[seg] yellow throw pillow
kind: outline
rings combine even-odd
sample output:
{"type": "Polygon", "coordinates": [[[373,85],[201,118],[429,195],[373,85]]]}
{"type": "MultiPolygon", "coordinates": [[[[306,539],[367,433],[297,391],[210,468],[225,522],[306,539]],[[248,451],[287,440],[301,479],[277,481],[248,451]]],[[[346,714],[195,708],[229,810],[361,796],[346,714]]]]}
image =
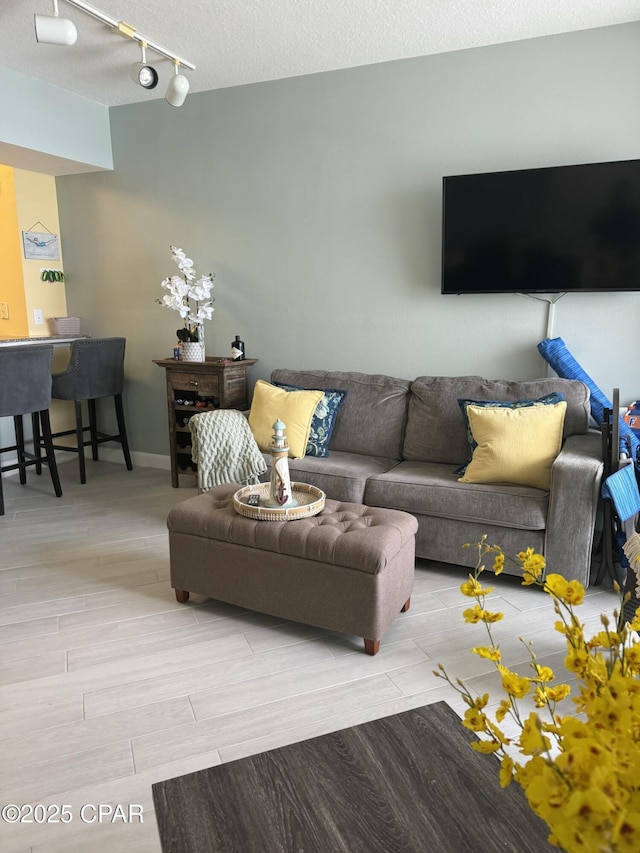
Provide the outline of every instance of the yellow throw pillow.
{"type": "Polygon", "coordinates": [[[484,484],[502,483],[531,486],[549,491],[551,479],[551,467],[561,448],[564,422],[567,403],[563,401],[554,404],[521,408],[481,407],[467,405],[467,413],[472,434],[477,444],[465,473],[459,480],[460,482],[484,484]]]}
{"type": "Polygon", "coordinates": [[[268,451],[272,441],[274,422],[279,419],[284,423],[289,446],[289,458],[304,458],[310,430],[312,418],[318,404],[325,394],[322,390],[287,391],[262,380],[256,381],[248,422],[259,448],[264,451],[268,451]]]}

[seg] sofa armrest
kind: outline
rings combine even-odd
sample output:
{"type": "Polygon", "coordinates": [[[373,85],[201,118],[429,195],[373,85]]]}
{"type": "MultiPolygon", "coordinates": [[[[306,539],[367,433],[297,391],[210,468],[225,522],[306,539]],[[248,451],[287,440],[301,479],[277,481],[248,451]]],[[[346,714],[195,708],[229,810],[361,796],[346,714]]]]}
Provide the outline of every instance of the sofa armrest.
{"type": "Polygon", "coordinates": [[[587,433],[568,436],[552,468],[552,473],[545,546],[545,558],[548,572],[555,572],[569,579],[576,579],[586,587],[589,582],[595,521],[604,466],[602,458],[602,438],[599,432],[591,431],[587,433]]]}

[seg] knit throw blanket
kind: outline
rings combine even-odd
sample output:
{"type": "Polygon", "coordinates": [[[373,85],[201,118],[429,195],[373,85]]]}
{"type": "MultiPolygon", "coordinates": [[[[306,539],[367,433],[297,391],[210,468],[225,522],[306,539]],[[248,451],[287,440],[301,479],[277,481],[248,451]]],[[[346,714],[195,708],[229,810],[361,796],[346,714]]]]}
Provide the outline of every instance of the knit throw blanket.
{"type": "Polygon", "coordinates": [[[251,484],[259,482],[259,475],[267,471],[267,467],[246,419],[242,413],[236,410],[229,409],[205,412],[195,415],[188,421],[191,433],[192,459],[197,465],[199,491],[204,492],[217,485],[229,483],[251,484]]]}

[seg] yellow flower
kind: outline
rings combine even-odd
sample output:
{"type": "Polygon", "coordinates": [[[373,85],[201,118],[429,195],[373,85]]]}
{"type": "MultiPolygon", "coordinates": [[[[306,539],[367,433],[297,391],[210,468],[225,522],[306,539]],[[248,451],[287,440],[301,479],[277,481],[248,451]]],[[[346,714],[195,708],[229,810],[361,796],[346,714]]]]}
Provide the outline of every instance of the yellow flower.
{"type": "Polygon", "coordinates": [[[522,698],[530,692],[530,680],[525,677],[521,677],[516,673],[511,672],[508,668],[498,664],[497,668],[501,674],[502,678],[502,687],[509,695],[518,698],[522,698]]]}
{"type": "Polygon", "coordinates": [[[466,623],[475,624],[482,620],[483,609],[477,604],[472,608],[468,608],[463,611],[463,616],[466,623]]]}
{"type": "Polygon", "coordinates": [[[572,791],[559,814],[546,816],[541,814],[545,820],[551,819],[553,823],[553,834],[560,846],[570,853],[580,851],[612,851],[609,841],[611,819],[608,806],[608,799],[593,787],[585,787],[585,789],[572,791]]]}
{"type": "Polygon", "coordinates": [[[554,624],[554,629],[558,632],[565,635],[568,641],[572,646],[576,647],[584,643],[583,628],[579,623],[573,624],[574,623],[568,624],[562,621],[556,621],[554,624]]]}
{"type": "Polygon", "coordinates": [[[566,815],[570,820],[575,814],[583,824],[601,825],[603,819],[609,816],[615,807],[604,793],[595,787],[590,787],[585,790],[573,791],[569,797],[565,807],[566,815]]]}
{"type": "Polygon", "coordinates": [[[537,583],[540,577],[541,572],[532,572],[527,570],[523,570],[523,576],[522,585],[533,585],[537,583]]]}
{"type": "Polygon", "coordinates": [[[573,580],[568,583],[565,593],[565,603],[572,605],[577,605],[583,602],[585,595],[585,588],[578,580],[573,580]]]}
{"type": "Polygon", "coordinates": [[[612,836],[612,843],[616,845],[616,849],[622,853],[635,853],[640,847],[640,812],[636,811],[626,810],[620,816],[613,827],[612,836]]]}
{"type": "Polygon", "coordinates": [[[620,637],[616,632],[600,631],[589,639],[586,644],[588,649],[592,649],[600,647],[603,648],[611,648],[620,644],[620,637]]]}
{"type": "Polygon", "coordinates": [[[498,553],[494,560],[493,569],[495,574],[499,575],[503,572],[505,560],[505,555],[502,553],[498,553]]]}
{"type": "Polygon", "coordinates": [[[540,682],[547,682],[551,681],[555,678],[555,674],[551,668],[534,664],[534,668],[536,673],[532,680],[540,682]]]}
{"type": "Polygon", "coordinates": [[[481,621],[488,623],[493,623],[503,619],[503,614],[498,612],[494,613],[481,608],[477,603],[473,608],[468,608],[463,611],[463,617],[467,623],[475,624],[481,621]]]}
{"type": "Polygon", "coordinates": [[[546,706],[549,701],[547,693],[545,687],[536,686],[534,693],[534,703],[537,708],[542,708],[546,706]]]}
{"type": "Polygon", "coordinates": [[[511,709],[511,703],[508,699],[504,699],[500,701],[500,702],[498,707],[495,712],[495,717],[498,722],[502,722],[508,713],[511,709]]]}
{"type": "Polygon", "coordinates": [[[562,575],[550,573],[545,578],[545,590],[566,604],[571,605],[576,605],[582,603],[585,595],[585,590],[583,585],[577,581],[567,581],[562,575]]]}
{"type": "Polygon", "coordinates": [[[518,552],[516,557],[523,563],[528,559],[534,555],[534,549],[530,548],[527,548],[526,551],[518,552]]]}
{"type": "Polygon", "coordinates": [[[554,596],[561,598],[563,597],[567,584],[567,580],[561,575],[554,573],[549,573],[545,579],[545,590],[554,596]]]}
{"type": "Polygon", "coordinates": [[[521,734],[519,739],[520,751],[526,755],[535,755],[546,752],[550,749],[550,740],[542,734],[540,723],[537,714],[531,712],[528,719],[524,721],[521,734]]]}
{"type": "Polygon", "coordinates": [[[499,612],[491,612],[483,609],[482,616],[482,621],[486,623],[494,623],[503,619],[503,613],[499,612]]]}
{"type": "Polygon", "coordinates": [[[473,598],[488,594],[493,591],[493,588],[483,588],[479,581],[470,575],[468,580],[462,584],[460,588],[463,595],[473,598]]]}
{"type": "Polygon", "coordinates": [[[589,664],[589,654],[584,648],[569,648],[568,653],[564,660],[564,665],[570,672],[574,672],[580,676],[582,676],[587,672],[589,664]]]}
{"type": "Polygon", "coordinates": [[[473,701],[473,706],[479,710],[480,710],[486,707],[489,701],[489,694],[485,693],[482,697],[476,697],[473,701]]]}
{"type": "Polygon", "coordinates": [[[463,726],[468,729],[475,732],[483,732],[487,730],[486,717],[481,711],[476,708],[470,708],[465,711],[463,722],[463,726]]]}
{"type": "Polygon", "coordinates": [[[561,701],[570,695],[571,689],[568,684],[561,684],[553,686],[547,686],[543,688],[547,696],[550,701],[558,702],[561,701]]]}
{"type": "Polygon", "coordinates": [[[472,598],[477,595],[477,591],[481,586],[477,580],[470,576],[469,579],[461,584],[460,589],[461,593],[466,596],[472,598]]]}
{"type": "Polygon", "coordinates": [[[498,648],[494,646],[487,647],[483,646],[481,647],[475,647],[471,649],[472,653],[476,654],[481,657],[487,659],[494,661],[501,661],[501,654],[498,648]]]}
{"type": "Polygon", "coordinates": [[[636,644],[635,645],[627,649],[624,656],[625,662],[631,673],[636,675],[640,674],[640,645],[636,644]]]}
{"type": "Polygon", "coordinates": [[[522,562],[523,572],[523,585],[531,585],[537,582],[541,576],[545,566],[545,561],[543,556],[534,552],[533,548],[528,548],[526,551],[518,553],[517,557],[522,562]]]}
{"type": "Polygon", "coordinates": [[[554,771],[550,763],[545,759],[538,755],[532,757],[524,767],[517,766],[515,773],[516,779],[523,789],[529,803],[534,811],[555,828],[553,821],[561,810],[570,793],[570,788],[562,777],[554,771]]]}
{"type": "Polygon", "coordinates": [[[501,762],[501,767],[499,776],[500,786],[503,788],[508,786],[511,782],[513,777],[514,765],[512,758],[508,755],[503,755],[501,762]]]}
{"type": "Polygon", "coordinates": [[[488,730],[493,734],[495,740],[497,740],[500,744],[505,745],[511,743],[511,740],[505,736],[499,727],[488,718],[487,719],[488,730]]]}
{"type": "Polygon", "coordinates": [[[629,624],[629,629],[636,632],[640,632],[640,608],[637,608],[636,612],[633,618],[629,624]]]}
{"type": "Polygon", "coordinates": [[[455,683],[441,673],[460,694],[468,707],[462,724],[485,738],[471,743],[476,752],[499,755],[499,784],[505,788],[514,778],[523,791],[532,810],[548,824],[550,843],[570,853],[631,853],[640,850],[640,643],[633,631],[640,633],[640,607],[631,623],[625,626],[614,610],[615,629],[609,629],[613,623],[605,613],[600,617],[603,629],[588,638],[573,609],[584,601],[584,586],[553,572],[544,577],[545,559],[530,547],[516,555],[522,567],[523,585],[537,585],[550,595],[558,618],[554,628],[564,636],[566,644],[565,668],[577,678],[574,715],[557,713],[555,705],[571,695],[569,684],[554,684],[553,668],[538,664],[532,645],[521,638],[529,653],[532,677],[522,677],[503,665],[489,626],[503,616],[483,609],[481,596],[487,593],[477,579],[483,568],[481,560],[488,553],[494,554],[494,572],[501,573],[506,559],[501,547],[487,544],[485,535],[477,545],[478,559],[475,572],[461,588],[463,593],[477,599],[474,607],[464,610],[465,621],[473,623],[485,622],[489,643],[472,648],[473,653],[495,664],[505,695],[490,712],[488,694],[474,698],[459,678],[455,683]],[[533,703],[541,712],[523,716],[519,700],[532,694],[533,703]],[[499,727],[508,713],[519,734],[508,739],[499,727]],[[509,746],[516,746],[525,758],[521,764],[507,753],[509,746]]]}
{"type": "Polygon", "coordinates": [[[478,752],[485,754],[491,754],[501,750],[501,745],[499,742],[486,740],[481,740],[471,742],[471,747],[478,752]]]}

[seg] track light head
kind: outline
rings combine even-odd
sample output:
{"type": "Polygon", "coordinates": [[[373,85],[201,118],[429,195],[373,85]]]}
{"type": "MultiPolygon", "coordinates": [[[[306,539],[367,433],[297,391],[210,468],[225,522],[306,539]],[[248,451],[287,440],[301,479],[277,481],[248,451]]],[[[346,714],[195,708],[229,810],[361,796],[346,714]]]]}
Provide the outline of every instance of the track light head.
{"type": "Polygon", "coordinates": [[[175,107],[179,107],[183,105],[189,90],[189,81],[185,76],[179,73],[179,68],[180,62],[174,62],[175,74],[171,79],[167,88],[165,98],[168,103],[175,107]]]}
{"type": "Polygon", "coordinates": [[[149,90],[154,88],[157,86],[159,78],[158,73],[153,66],[140,63],[135,63],[131,69],[131,76],[134,81],[144,88],[149,90]]]}
{"type": "Polygon", "coordinates": [[[144,88],[150,90],[157,86],[159,77],[157,71],[152,65],[148,65],[146,61],[146,50],[147,44],[144,40],[140,42],[141,50],[141,62],[134,64],[131,69],[131,76],[134,81],[144,88]]]}
{"type": "Polygon", "coordinates": [[[75,44],[77,39],[77,29],[71,20],[58,17],[34,14],[34,22],[36,39],[38,43],[44,43],[69,46],[75,44]]]}

